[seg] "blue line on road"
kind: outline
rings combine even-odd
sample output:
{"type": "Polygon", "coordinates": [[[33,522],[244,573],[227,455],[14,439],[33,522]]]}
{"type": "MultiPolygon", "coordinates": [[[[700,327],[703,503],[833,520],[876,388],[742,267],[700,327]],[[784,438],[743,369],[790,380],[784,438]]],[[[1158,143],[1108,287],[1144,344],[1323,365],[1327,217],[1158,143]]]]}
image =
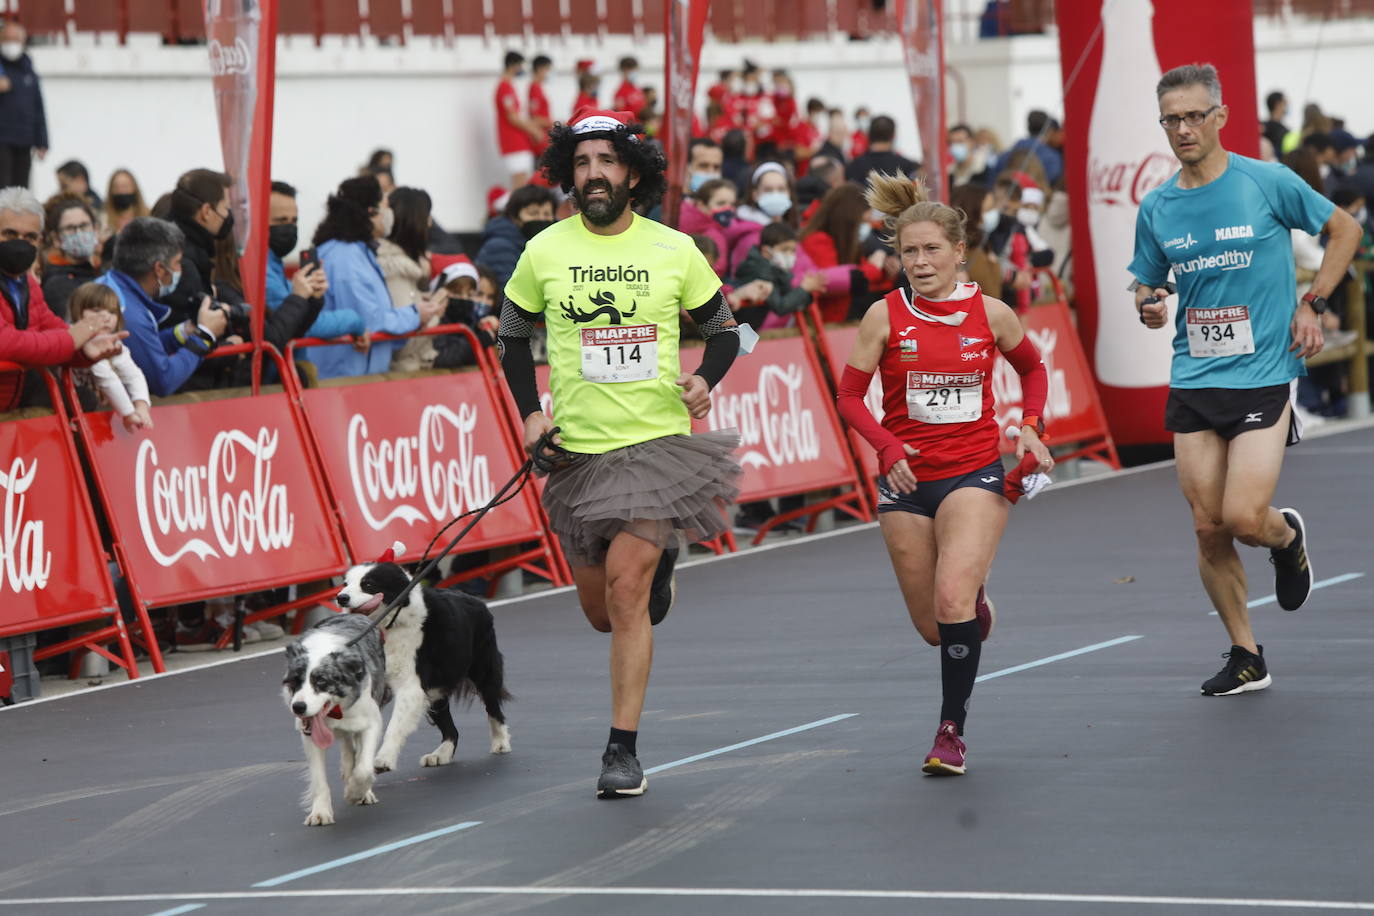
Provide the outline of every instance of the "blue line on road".
{"type": "Polygon", "coordinates": [[[1103,649],[1112,647],[1143,638],[1141,635],[1128,635],[1111,640],[1091,645],[1078,649],[981,675],[976,678],[976,682],[980,682],[1001,677],[1103,649]]]}
{"type": "Polygon", "coordinates": [[[357,853],[253,884],[252,887],[275,887],[294,880],[336,868],[399,849],[458,832],[479,825],[480,821],[468,821],[454,825],[396,841],[357,853]]]}

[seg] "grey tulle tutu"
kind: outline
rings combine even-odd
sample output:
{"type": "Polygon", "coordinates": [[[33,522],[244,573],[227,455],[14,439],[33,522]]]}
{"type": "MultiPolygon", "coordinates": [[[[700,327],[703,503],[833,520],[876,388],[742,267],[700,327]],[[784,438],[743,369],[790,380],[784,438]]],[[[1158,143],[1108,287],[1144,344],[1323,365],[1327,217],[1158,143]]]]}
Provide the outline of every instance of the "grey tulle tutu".
{"type": "Polygon", "coordinates": [[[733,456],[741,441],[734,429],[697,434],[667,436],[601,454],[579,455],[572,465],[548,475],[543,495],[544,506],[569,562],[575,566],[597,565],[604,560],[609,543],[617,534],[627,531],[662,548],[674,543],[679,531],[690,541],[708,539],[723,533],[728,527],[725,512],[739,495],[738,482],[741,469],[733,456]]]}

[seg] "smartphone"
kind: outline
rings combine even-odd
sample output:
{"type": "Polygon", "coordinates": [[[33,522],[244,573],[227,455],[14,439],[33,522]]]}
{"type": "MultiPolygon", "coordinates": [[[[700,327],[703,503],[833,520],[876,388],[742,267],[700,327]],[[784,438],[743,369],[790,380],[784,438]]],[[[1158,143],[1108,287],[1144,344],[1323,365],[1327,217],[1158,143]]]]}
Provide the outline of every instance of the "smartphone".
{"type": "Polygon", "coordinates": [[[307,270],[311,264],[319,264],[316,252],[313,248],[306,248],[300,252],[299,259],[299,269],[303,271],[307,270]]]}

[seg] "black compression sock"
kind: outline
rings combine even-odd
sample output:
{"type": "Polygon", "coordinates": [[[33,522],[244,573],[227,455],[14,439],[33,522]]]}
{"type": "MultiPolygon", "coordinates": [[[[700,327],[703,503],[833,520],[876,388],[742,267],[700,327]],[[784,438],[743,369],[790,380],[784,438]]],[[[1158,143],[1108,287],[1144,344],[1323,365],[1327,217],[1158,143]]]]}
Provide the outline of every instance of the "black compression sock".
{"type": "Polygon", "coordinates": [[[637,740],[637,730],[622,730],[611,726],[608,742],[608,744],[618,744],[625,748],[631,755],[637,756],[636,742],[637,740]]]}
{"type": "Polygon", "coordinates": [[[972,692],[978,668],[981,650],[981,644],[979,628],[976,619],[953,624],[938,623],[941,648],[941,671],[943,696],[940,719],[953,721],[958,727],[959,733],[963,734],[968,702],[972,692]]]}

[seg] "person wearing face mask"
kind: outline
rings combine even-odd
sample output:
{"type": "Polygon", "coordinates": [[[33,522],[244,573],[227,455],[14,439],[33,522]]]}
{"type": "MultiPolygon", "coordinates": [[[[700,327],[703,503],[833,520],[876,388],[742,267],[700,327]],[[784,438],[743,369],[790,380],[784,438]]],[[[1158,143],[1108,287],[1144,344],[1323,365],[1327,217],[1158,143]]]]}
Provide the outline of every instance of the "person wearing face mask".
{"type": "Polygon", "coordinates": [[[365,328],[360,315],[349,309],[340,309],[325,313],[322,309],[324,296],[328,288],[327,276],[318,264],[309,264],[297,271],[290,282],[286,280],[283,260],[296,250],[298,242],[298,209],[295,188],[287,183],[273,180],[269,201],[269,232],[265,295],[268,312],[268,324],[278,312],[293,322],[299,313],[313,316],[303,336],[330,339],[352,335],[365,336],[365,328]]]}
{"type": "Polygon", "coordinates": [[[814,269],[808,272],[798,281],[794,273],[798,264],[800,248],[796,231],[785,223],[774,223],[763,228],[758,243],[735,272],[733,284],[737,288],[756,281],[765,281],[772,289],[763,303],[736,309],[735,319],[742,324],[748,324],[757,331],[791,325],[794,314],[809,306],[815,295],[824,291],[826,281],[823,273],[814,269]]]}
{"type": "Polygon", "coordinates": [[[1326,190],[1328,197],[1340,186],[1349,180],[1356,171],[1359,164],[1360,141],[1349,132],[1343,129],[1337,129],[1330,132],[1332,155],[1330,172],[1326,179],[1326,190]]]}
{"type": "Polygon", "coordinates": [[[648,104],[644,91],[637,85],[639,64],[636,57],[627,56],[620,59],[618,66],[622,81],[613,94],[612,108],[618,111],[641,112],[648,104]]]}
{"type": "Polygon", "coordinates": [[[117,236],[110,270],[95,282],[111,287],[120,298],[120,309],[129,335],[127,345],[133,358],[147,380],[149,391],[158,397],[179,392],[227,330],[228,314],[206,298],[194,319],[177,321],[170,308],[161,301],[177,287],[185,269],[185,237],[174,223],[149,217],[131,220],[117,236]]]}
{"type": "MultiPolygon", "coordinates": [[[[0,190],[0,359],[32,366],[87,365],[117,353],[124,335],[101,333],[95,323],[81,320],[70,328],[48,308],[38,281],[31,271],[42,236],[45,211],[26,188],[11,187],[0,190]]],[[[0,411],[44,402],[47,388],[28,377],[29,373],[6,373],[0,376],[0,411]]]]}
{"type": "Polygon", "coordinates": [[[121,167],[112,173],[107,186],[103,216],[105,238],[102,256],[107,262],[112,255],[114,236],[132,219],[150,216],[150,211],[142,196],[138,183],[130,171],[121,167]]]}
{"type": "MultiPolygon", "coordinates": [[[[344,310],[354,311],[362,318],[365,333],[409,334],[442,310],[442,304],[432,299],[418,299],[415,304],[394,308],[375,250],[380,240],[391,234],[396,219],[374,176],[363,176],[344,180],[327,202],[325,218],[317,228],[312,241],[328,281],[322,314],[344,310]]],[[[301,356],[315,365],[319,379],[364,375],[389,371],[393,354],[402,347],[399,341],[372,342],[364,345],[360,340],[355,347],[323,347],[307,349],[301,356]]]]}
{"type": "Polygon", "coordinates": [[[688,144],[688,183],[685,189],[685,194],[695,194],[706,182],[722,177],[723,153],[716,141],[706,137],[695,137],[688,144]]]}
{"type": "Polygon", "coordinates": [[[483,231],[483,241],[473,262],[491,270],[502,288],[509,278],[528,240],[552,223],[557,200],[551,188],[538,185],[528,185],[512,192],[506,202],[502,214],[490,220],[483,231]]]}
{"type": "Polygon", "coordinates": [[[47,229],[47,243],[43,258],[42,283],[44,297],[53,312],[64,320],[68,317],[67,304],[72,292],[79,286],[96,278],[100,273],[99,243],[95,213],[87,203],[78,196],[63,194],[49,200],[45,207],[45,225],[47,229]]]}
{"type": "Polygon", "coordinates": [[[100,196],[90,185],[89,173],[83,163],[73,159],[63,163],[55,171],[61,194],[80,196],[94,211],[98,211],[104,206],[100,196]]]}
{"type": "MultiPolygon", "coordinates": [[[[394,217],[390,234],[378,242],[376,253],[394,308],[401,309],[424,304],[431,313],[421,327],[432,327],[439,324],[446,304],[447,291],[430,289],[431,263],[427,248],[432,208],[432,200],[427,192],[416,188],[400,187],[390,193],[387,199],[394,217]]],[[[418,337],[407,341],[393,356],[392,369],[415,363],[417,355],[433,362],[433,337],[418,337]]]]}
{"type": "Polygon", "coordinates": [[[534,169],[534,147],[543,140],[543,133],[522,108],[520,96],[514,81],[524,75],[525,57],[518,52],[510,51],[505,54],[502,75],[495,92],[495,103],[498,146],[513,188],[521,187],[527,182],[534,169]]]}
{"type": "Polygon", "coordinates": [[[969,125],[960,123],[950,127],[948,131],[948,147],[952,164],[950,179],[951,187],[957,187],[975,180],[988,170],[989,151],[987,145],[975,143],[973,130],[969,125]]]}
{"type": "Polygon", "coordinates": [[[41,87],[31,59],[26,52],[26,31],[17,21],[6,21],[0,27],[0,187],[19,186],[28,187],[32,158],[36,155],[40,160],[47,154],[48,134],[41,87]]]}
{"type": "Polygon", "coordinates": [[[863,257],[864,245],[872,231],[868,207],[862,191],[853,183],[845,183],[828,192],[801,234],[801,246],[818,267],[845,270],[851,282],[844,288],[823,293],[817,301],[823,320],[828,323],[848,320],[855,305],[866,306],[875,294],[883,293],[893,288],[900,266],[896,259],[879,251],[871,258],[863,257]]]}
{"type": "Polygon", "coordinates": [[[226,305],[231,313],[242,314],[243,296],[229,284],[215,282],[214,269],[217,241],[232,236],[233,218],[228,192],[231,183],[227,174],[207,169],[194,169],[181,175],[171,195],[170,219],[181,231],[185,239],[184,264],[179,283],[173,291],[160,299],[183,320],[195,316],[206,297],[226,305]]]}
{"type": "Polygon", "coordinates": [[[757,230],[756,225],[738,218],[736,202],[737,192],[733,183],[720,177],[704,182],[690,197],[683,200],[679,215],[678,230],[692,236],[703,235],[711,239],[716,250],[715,257],[707,256],[719,276],[727,275],[728,255],[737,241],[744,235],[757,230]]]}

